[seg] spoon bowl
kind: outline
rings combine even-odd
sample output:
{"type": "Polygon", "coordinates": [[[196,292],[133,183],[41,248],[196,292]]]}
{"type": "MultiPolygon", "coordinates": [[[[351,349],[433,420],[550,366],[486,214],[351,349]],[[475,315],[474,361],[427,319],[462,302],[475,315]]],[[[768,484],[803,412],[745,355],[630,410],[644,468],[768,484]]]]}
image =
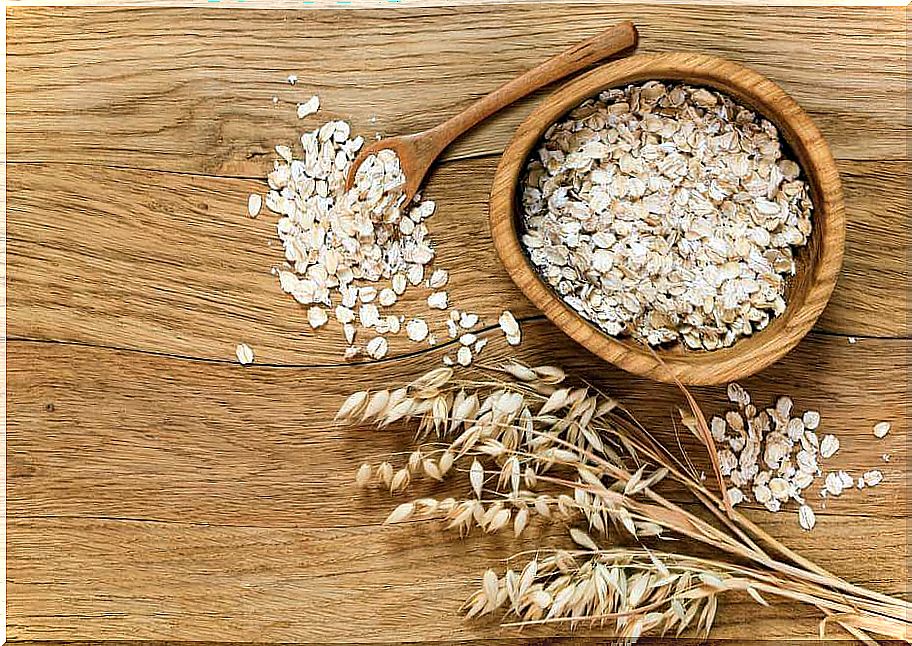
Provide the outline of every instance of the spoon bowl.
{"type": "Polygon", "coordinates": [[[561,330],[602,359],[632,373],[659,381],[699,385],[728,383],[758,372],[786,354],[809,332],[831,296],[842,264],[845,233],[845,221],[842,188],[834,160],[820,132],[800,106],[772,81],[738,64],[707,55],[688,53],[670,53],[654,55],[638,55],[603,65],[561,87],[525,120],[504,152],[493,182],[490,204],[490,221],[494,245],[510,276],[525,295],[561,330]],[[632,338],[610,336],[567,305],[539,274],[521,243],[522,225],[518,201],[519,187],[528,158],[548,128],[581,103],[606,89],[651,80],[682,82],[716,89],[755,111],[775,125],[801,167],[814,207],[812,218],[813,229],[807,245],[795,251],[796,274],[789,279],[786,310],[763,329],[736,341],[732,346],[712,351],[693,351],[678,343],[651,348],[632,338]]]}
{"type": "Polygon", "coordinates": [[[402,188],[406,204],[416,195],[431,165],[443,148],[438,149],[437,145],[439,141],[432,129],[418,133],[381,139],[364,146],[354,160],[350,168],[345,187],[347,191],[352,188],[358,168],[369,156],[377,154],[384,150],[392,150],[398,157],[401,169],[406,181],[402,188]]]}

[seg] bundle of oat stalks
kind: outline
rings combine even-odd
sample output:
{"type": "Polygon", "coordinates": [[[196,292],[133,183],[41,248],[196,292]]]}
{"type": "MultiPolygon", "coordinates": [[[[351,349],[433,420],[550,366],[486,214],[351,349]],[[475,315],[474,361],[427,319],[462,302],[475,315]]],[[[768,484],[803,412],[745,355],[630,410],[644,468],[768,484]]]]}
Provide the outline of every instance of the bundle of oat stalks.
{"type": "MultiPolygon", "coordinates": [[[[420,498],[398,505],[386,519],[389,524],[415,519],[439,519],[457,533],[511,531],[519,537],[532,522],[567,526],[575,549],[536,550],[511,557],[517,565],[500,574],[486,570],[481,588],[467,600],[463,609],[468,618],[498,612],[506,625],[517,626],[564,622],[570,625],[614,625],[619,635],[633,639],[648,632],[710,631],[721,593],[742,592],[765,606],[767,597],[780,597],[813,605],[823,614],[819,629],[822,638],[828,624],[836,623],[864,642],[875,643],[869,635],[912,640],[912,604],[846,582],[793,552],[727,505],[685,458],[669,451],[616,400],[586,384],[569,385],[562,369],[550,366],[530,367],[513,361],[502,367],[477,368],[474,379],[462,380],[450,367],[433,370],[402,389],[352,393],[336,416],[342,423],[386,425],[403,421],[416,425],[418,445],[399,469],[389,462],[361,465],[356,482],[402,493],[417,476],[441,481],[451,476],[468,479],[464,498],[420,498]],[[701,505],[702,513],[690,512],[661,493],[676,484],[685,488],[701,505]],[[719,557],[705,558],[686,553],[689,542],[680,538],[710,546],[719,557]]],[[[698,437],[712,449],[711,435],[693,398],[685,391],[698,437]]]]}

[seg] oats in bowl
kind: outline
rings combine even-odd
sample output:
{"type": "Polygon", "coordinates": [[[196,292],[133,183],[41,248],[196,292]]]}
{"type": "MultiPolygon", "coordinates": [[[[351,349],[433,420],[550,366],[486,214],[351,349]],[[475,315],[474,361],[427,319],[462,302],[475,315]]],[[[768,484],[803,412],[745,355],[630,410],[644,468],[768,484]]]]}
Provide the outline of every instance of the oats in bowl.
{"type": "Polygon", "coordinates": [[[811,233],[812,203],[798,164],[788,157],[775,125],[718,91],[683,84],[651,81],[605,91],[586,101],[549,128],[527,164],[520,192],[524,247],[539,272],[568,305],[612,336],[630,335],[653,345],[678,342],[691,349],[713,350],[730,346],[739,338],[760,330],[786,309],[787,278],[795,273],[794,250],[806,244],[811,233]]]}

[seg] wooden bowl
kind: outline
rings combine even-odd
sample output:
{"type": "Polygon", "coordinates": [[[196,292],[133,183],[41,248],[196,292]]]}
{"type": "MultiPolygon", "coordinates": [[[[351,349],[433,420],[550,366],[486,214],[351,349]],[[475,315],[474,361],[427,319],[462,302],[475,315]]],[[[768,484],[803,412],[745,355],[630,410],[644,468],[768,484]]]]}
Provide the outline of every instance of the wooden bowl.
{"type": "Polygon", "coordinates": [[[496,250],[512,279],[524,293],[560,329],[597,356],[629,372],[663,382],[679,381],[686,384],[705,385],[731,382],[756,373],[785,355],[807,334],[826,305],[837,280],[843,257],[845,226],[842,188],[834,160],[822,135],[800,106],[772,81],[736,63],[701,54],[669,53],[654,55],[638,55],[604,65],[561,87],[525,120],[504,153],[494,179],[490,204],[491,229],[496,250]],[[729,347],[711,351],[691,351],[679,343],[651,349],[631,338],[611,337],[567,305],[540,276],[522,246],[517,191],[527,160],[547,128],[585,100],[606,89],[649,80],[681,81],[718,90],[747,105],[776,125],[801,167],[813,202],[813,230],[808,244],[796,252],[796,275],[789,279],[786,310],[760,331],[742,338],[729,347]]]}

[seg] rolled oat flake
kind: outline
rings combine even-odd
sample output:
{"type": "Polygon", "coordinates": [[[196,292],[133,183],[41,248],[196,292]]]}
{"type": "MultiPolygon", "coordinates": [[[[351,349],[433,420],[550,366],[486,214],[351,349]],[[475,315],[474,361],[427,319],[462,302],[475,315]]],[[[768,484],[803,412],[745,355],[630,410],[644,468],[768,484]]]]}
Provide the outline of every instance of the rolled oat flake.
{"type": "Polygon", "coordinates": [[[799,509],[799,523],[804,530],[809,531],[815,526],[816,518],[812,508],[807,505],[801,505],[799,509]]]}
{"type": "Polygon", "coordinates": [[[605,91],[586,101],[548,129],[527,164],[521,188],[522,242],[539,273],[567,304],[611,336],[634,336],[652,345],[679,342],[689,349],[716,350],[763,329],[786,309],[787,279],[795,273],[794,250],[807,244],[811,231],[812,201],[798,165],[788,156],[775,126],[760,115],[713,90],[651,81],[605,91]]]}

